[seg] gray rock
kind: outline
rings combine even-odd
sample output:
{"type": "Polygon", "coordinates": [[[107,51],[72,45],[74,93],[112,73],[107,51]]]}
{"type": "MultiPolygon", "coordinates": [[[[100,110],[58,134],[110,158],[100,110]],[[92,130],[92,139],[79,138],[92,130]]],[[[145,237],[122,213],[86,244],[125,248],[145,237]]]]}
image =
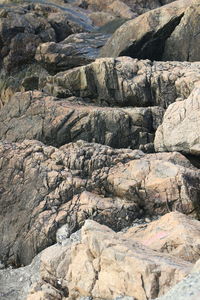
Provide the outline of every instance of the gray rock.
{"type": "Polygon", "coordinates": [[[151,62],[147,60],[139,60],[128,57],[121,57],[117,58],[105,58],[99,59],[88,65],[59,73],[54,76],[47,77],[39,86],[48,93],[61,98],[72,96],[81,97],[85,99],[90,99],[94,102],[100,105],[113,106],[132,106],[136,107],[158,105],[165,108],[179,97],[188,97],[194,87],[196,81],[200,81],[200,75],[199,71],[200,63],[174,62],[151,62]]]}
{"type": "Polygon", "coordinates": [[[35,59],[50,72],[57,72],[65,70],[90,63],[98,57],[100,49],[106,42],[109,36],[109,35],[97,33],[81,33],[79,34],[73,34],[60,43],[56,43],[52,42],[50,43],[40,44],[37,49],[35,59]]]}
{"type": "Polygon", "coordinates": [[[58,99],[37,91],[31,92],[17,93],[3,108],[0,112],[0,120],[2,124],[0,128],[0,140],[6,139],[8,141],[22,141],[25,139],[36,139],[53,146],[60,146],[67,143],[81,139],[90,142],[95,142],[111,146],[117,148],[123,147],[138,148],[146,152],[153,151],[153,146],[154,132],[161,123],[163,114],[163,110],[159,107],[137,108],[104,108],[99,106],[95,106],[91,103],[87,103],[82,99],[74,97],[67,99],[58,99]]]}
{"type": "Polygon", "coordinates": [[[200,155],[200,124],[199,120],[200,116],[200,88],[195,88],[189,97],[185,100],[176,102],[170,105],[165,113],[162,125],[160,125],[156,132],[155,143],[155,147],[156,151],[180,151],[184,153],[189,154],[200,155]]]}
{"type": "Polygon", "coordinates": [[[108,41],[101,51],[101,57],[115,57],[127,55],[136,58],[143,59],[160,60],[163,54],[164,46],[166,40],[171,34],[179,23],[183,15],[186,8],[193,3],[195,3],[196,0],[189,2],[185,0],[176,1],[155,10],[150,11],[132,20],[128,21],[116,30],[112,37],[108,41]]]}

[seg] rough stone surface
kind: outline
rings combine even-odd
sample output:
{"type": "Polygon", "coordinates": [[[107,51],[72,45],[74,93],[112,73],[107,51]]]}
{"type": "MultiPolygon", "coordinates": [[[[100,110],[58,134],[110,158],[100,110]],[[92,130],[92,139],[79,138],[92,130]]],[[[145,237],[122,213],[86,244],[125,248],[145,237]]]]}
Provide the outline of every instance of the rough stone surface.
{"type": "Polygon", "coordinates": [[[19,93],[15,94],[7,104],[3,108],[0,112],[0,120],[2,125],[0,129],[0,139],[10,141],[22,141],[25,139],[36,139],[53,146],[58,146],[81,139],[90,142],[96,142],[118,148],[122,147],[138,148],[145,151],[153,151],[153,146],[154,132],[161,123],[163,114],[163,110],[159,107],[137,108],[107,108],[95,106],[91,103],[87,104],[84,100],[73,97],[66,99],[59,99],[49,96],[37,91],[32,92],[19,93]]]}
{"type": "Polygon", "coordinates": [[[100,49],[105,43],[110,35],[108,35],[97,33],[81,33],[79,34],[75,34],[71,35],[63,41],[59,43],[52,42],[48,43],[40,44],[37,49],[35,59],[41,64],[50,72],[57,72],[65,70],[82,65],[90,63],[98,57],[100,49]]]}
{"type": "Polygon", "coordinates": [[[164,214],[174,208],[187,213],[194,210],[197,215],[199,211],[199,171],[192,166],[187,159],[177,153],[144,155],[144,153],[138,150],[121,149],[115,150],[109,147],[96,144],[88,144],[84,142],[71,143],[58,149],[46,146],[39,142],[33,141],[25,141],[21,144],[1,142],[0,153],[1,160],[0,171],[1,181],[0,185],[1,199],[0,197],[1,217],[0,232],[1,246],[0,260],[9,264],[17,265],[30,263],[35,254],[55,242],[57,229],[63,224],[68,223],[70,233],[81,227],[85,219],[93,219],[119,230],[130,225],[134,219],[147,215],[164,214]]]}
{"type": "MultiPolygon", "coordinates": [[[[60,290],[65,291],[67,290],[70,298],[91,297],[94,299],[121,299],[120,296],[127,296],[141,300],[145,300],[161,295],[170,288],[172,284],[181,280],[191,270],[191,264],[177,258],[164,254],[158,253],[148,248],[133,240],[127,239],[121,234],[117,234],[108,228],[93,221],[87,221],[82,228],[81,233],[82,238],[81,242],[73,244],[71,248],[67,246],[62,247],[58,245],[50,247],[43,252],[41,256],[41,278],[52,285],[52,288],[56,289],[56,282],[58,277],[60,284],[60,290]]],[[[37,289],[32,288],[29,299],[37,299],[37,289]]],[[[37,286],[42,285],[39,282],[37,286]]],[[[62,297],[54,299],[63,299],[62,297]]]]}
{"type": "Polygon", "coordinates": [[[134,239],[138,241],[144,245],[149,247],[154,250],[161,252],[170,254],[178,257],[186,261],[194,263],[200,258],[200,222],[180,213],[176,212],[172,212],[162,217],[158,220],[147,224],[134,227],[129,229],[126,233],[126,239],[130,238],[134,239]]]}
{"type": "MultiPolygon", "coordinates": [[[[187,0],[182,0],[178,1],[175,1],[163,7],[148,12],[134,19],[127,22],[120,27],[113,35],[108,41],[101,51],[101,57],[115,57],[119,56],[128,55],[135,58],[157,60],[161,60],[163,55],[166,40],[173,32],[181,20],[187,7],[193,4],[199,4],[199,0],[192,0],[188,2],[187,0]]],[[[195,39],[195,34],[191,37],[187,34],[187,39],[195,39]]],[[[196,11],[197,6],[194,6],[192,9],[196,11]]],[[[188,23],[188,29],[190,26],[188,23]]],[[[180,43],[178,44],[180,49],[180,43]]],[[[186,45],[188,43],[185,41],[186,45]]]]}
{"type": "MultiPolygon", "coordinates": [[[[199,136],[200,128],[200,124],[199,120],[200,112],[200,88],[196,87],[192,92],[189,97],[185,100],[176,102],[170,105],[167,110],[164,116],[163,122],[158,129],[156,133],[155,142],[155,147],[156,151],[179,151],[190,154],[199,155],[200,153],[200,134],[199,136]]],[[[198,86],[199,82],[195,85],[198,86]]]]}
{"type": "Polygon", "coordinates": [[[20,90],[25,83],[26,89],[38,89],[38,82],[40,77],[47,76],[47,71],[40,67],[34,60],[36,49],[42,43],[51,42],[53,43],[61,41],[71,34],[89,31],[91,31],[95,28],[91,25],[91,20],[83,14],[81,14],[72,9],[59,7],[54,5],[37,3],[21,3],[21,5],[12,5],[10,6],[0,5],[0,62],[1,66],[0,75],[0,108],[7,102],[8,102],[13,93],[20,90]]]}
{"type": "Polygon", "coordinates": [[[200,61],[199,46],[200,48],[199,40],[198,35],[199,37],[200,17],[200,2],[199,5],[194,7],[189,8],[185,11],[184,16],[181,20],[180,24],[176,27],[174,31],[171,35],[167,40],[165,44],[165,48],[163,58],[163,60],[186,61],[200,61]]]}
{"type": "Polygon", "coordinates": [[[88,65],[59,73],[54,76],[50,76],[40,85],[45,91],[58,97],[68,97],[73,95],[79,97],[88,98],[97,103],[103,105],[116,106],[147,106],[158,105],[165,108],[179,97],[183,98],[189,96],[194,87],[196,82],[200,80],[199,62],[194,63],[182,62],[151,62],[148,60],[139,60],[126,57],[120,57],[116,59],[112,58],[106,58],[98,59],[94,62],[88,65]]]}

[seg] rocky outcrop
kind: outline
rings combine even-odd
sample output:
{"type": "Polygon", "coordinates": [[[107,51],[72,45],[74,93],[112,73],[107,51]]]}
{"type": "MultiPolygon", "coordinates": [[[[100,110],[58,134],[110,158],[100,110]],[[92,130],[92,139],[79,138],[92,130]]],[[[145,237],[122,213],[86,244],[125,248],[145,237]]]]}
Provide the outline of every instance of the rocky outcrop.
{"type": "Polygon", "coordinates": [[[147,11],[168,3],[172,2],[173,0],[162,1],[156,0],[149,1],[143,0],[139,1],[135,0],[120,0],[122,1],[116,0],[106,0],[102,2],[103,1],[93,0],[82,0],[84,1],[80,1],[80,3],[85,3],[86,7],[92,10],[97,11],[105,11],[110,12],[116,16],[118,16],[128,18],[134,18],[134,17],[144,13],[147,11]]]}
{"type": "Polygon", "coordinates": [[[200,227],[200,222],[192,218],[180,213],[176,212],[172,212],[162,217],[158,220],[151,223],[130,228],[126,233],[125,236],[128,239],[133,239],[138,241],[144,245],[152,249],[163,253],[167,253],[187,261],[194,263],[199,259],[200,253],[200,241],[199,237],[200,227]]]}
{"type": "Polygon", "coordinates": [[[189,96],[194,87],[196,82],[200,80],[199,63],[175,62],[151,62],[147,60],[142,60],[132,59],[128,57],[121,57],[117,58],[104,58],[96,60],[95,62],[85,66],[58,73],[54,76],[50,76],[41,84],[41,88],[48,93],[61,98],[75,96],[90,99],[97,104],[109,106],[131,106],[133,107],[154,106],[158,105],[165,108],[179,97],[183,98],[189,96]]]}
{"type": "MultiPolygon", "coordinates": [[[[171,286],[172,282],[179,282],[189,271],[192,265],[177,258],[159,253],[150,249],[131,239],[127,239],[121,234],[117,234],[108,228],[92,221],[86,221],[81,231],[81,242],[72,244],[72,247],[55,245],[45,250],[41,256],[41,278],[52,285],[52,289],[56,287],[56,279],[59,278],[60,285],[57,289],[58,296],[53,299],[64,299],[63,291],[67,291],[65,296],[77,298],[87,296],[93,297],[93,299],[116,299],[120,296],[131,296],[135,299],[144,300],[161,295],[171,286]],[[65,266],[64,271],[62,266],[65,266]]],[[[42,280],[32,289],[27,299],[37,299],[45,293],[38,287],[42,285],[42,280]]]]}
{"type": "Polygon", "coordinates": [[[90,142],[96,142],[118,148],[123,147],[139,148],[145,151],[152,151],[153,147],[154,132],[161,123],[163,114],[163,110],[159,107],[139,108],[106,108],[95,106],[89,102],[88,104],[82,99],[74,97],[61,100],[36,91],[32,92],[16,93],[11,100],[0,112],[0,120],[2,125],[0,129],[0,139],[10,141],[22,141],[25,139],[36,139],[53,146],[60,146],[67,143],[81,139],[90,142]]]}
{"type": "MultiPolygon", "coordinates": [[[[176,102],[170,105],[165,113],[162,125],[158,129],[156,133],[155,143],[155,147],[156,151],[180,151],[184,153],[196,155],[200,155],[200,138],[199,133],[200,127],[199,120],[200,108],[199,110],[200,100],[200,88],[195,88],[189,97],[185,100],[176,102]]],[[[195,85],[198,86],[198,83],[195,85]]]]}
{"type": "MultiPolygon", "coordinates": [[[[130,56],[134,58],[157,60],[161,60],[163,57],[166,41],[178,26],[184,14],[186,14],[182,26],[181,24],[177,32],[181,31],[185,33],[180,35],[180,39],[184,38],[184,34],[187,34],[187,37],[184,41],[185,45],[184,48],[180,47],[180,43],[176,37],[176,33],[169,40],[164,56],[171,60],[175,57],[179,57],[179,60],[185,60],[183,54],[180,58],[178,53],[184,53],[186,48],[193,43],[194,43],[196,35],[189,22],[190,17],[189,16],[190,13],[198,15],[199,0],[193,0],[189,2],[185,0],[177,1],[157,9],[146,13],[133,20],[127,22],[117,30],[102,49],[101,54],[102,57],[114,57],[126,55],[130,56]],[[172,43],[171,52],[167,50],[170,46],[170,40],[172,41],[176,39],[176,48],[172,43]],[[187,14],[185,11],[187,7],[191,6],[187,14]],[[186,21],[188,30],[185,30],[185,23],[186,21]],[[170,54],[172,53],[176,53],[171,58],[170,54]],[[191,34],[188,34],[189,30],[191,34]]],[[[198,28],[197,21],[195,27],[198,28]]],[[[198,45],[194,46],[198,49],[198,45]]]]}
{"type": "Polygon", "coordinates": [[[200,10],[200,2],[198,6],[194,6],[190,7],[186,10],[182,19],[179,25],[175,29],[171,36],[166,40],[164,53],[163,56],[163,60],[186,61],[200,61],[199,46],[200,46],[198,40],[200,22],[199,18],[200,10]]]}
{"type": "Polygon", "coordinates": [[[199,211],[198,203],[199,191],[199,171],[193,167],[181,154],[160,154],[145,155],[140,151],[125,149],[117,150],[96,144],[87,144],[80,142],[69,144],[58,149],[46,146],[39,142],[33,141],[25,141],[19,144],[1,143],[0,153],[1,161],[0,174],[1,178],[0,189],[1,195],[0,202],[1,220],[0,230],[1,246],[0,260],[8,263],[17,265],[30,263],[33,257],[41,250],[55,242],[57,229],[66,222],[69,227],[69,234],[82,226],[85,219],[91,218],[108,225],[117,231],[131,224],[133,220],[142,216],[164,214],[173,208],[188,213],[194,211],[197,215],[199,211]]]}
{"type": "Polygon", "coordinates": [[[0,9],[0,62],[1,66],[0,77],[0,107],[10,100],[10,98],[16,91],[20,91],[23,86],[25,86],[25,90],[30,89],[38,89],[38,84],[39,78],[47,76],[47,71],[36,63],[34,58],[37,47],[42,43],[51,42],[58,42],[63,40],[68,36],[75,33],[90,31],[94,29],[89,18],[82,14],[78,13],[72,9],[66,8],[63,10],[57,6],[49,5],[43,5],[38,3],[20,4],[22,5],[4,6],[0,9]]]}
{"type": "Polygon", "coordinates": [[[79,34],[73,34],[71,35],[63,41],[59,43],[51,42],[42,44],[41,43],[37,49],[35,59],[47,69],[50,73],[55,72],[55,73],[61,71],[65,70],[90,63],[96,59],[99,55],[100,48],[104,45],[107,40],[109,36],[104,34],[96,33],[81,33],[79,34]]]}
{"type": "Polygon", "coordinates": [[[159,220],[147,225],[132,227],[127,231],[115,233],[110,228],[101,225],[91,220],[86,221],[81,230],[74,233],[69,237],[66,233],[66,224],[58,230],[57,239],[58,243],[44,250],[41,254],[36,256],[31,265],[13,270],[0,270],[0,294],[5,300],[9,300],[13,297],[17,300],[33,300],[46,299],[63,300],[67,298],[93,297],[93,299],[145,299],[157,297],[168,291],[173,284],[179,281],[191,271],[193,272],[164,296],[158,299],[173,299],[175,293],[183,295],[179,289],[184,290],[184,295],[188,295],[187,299],[193,300],[198,293],[199,273],[197,263],[194,268],[191,263],[184,261],[183,257],[187,260],[191,254],[198,259],[199,253],[188,252],[189,243],[198,246],[197,233],[200,223],[178,212],[167,214],[159,220]],[[177,245],[177,237],[182,244],[168,252],[163,254],[162,239],[177,245]],[[180,253],[182,257],[176,258],[180,253]],[[156,251],[149,248],[156,248],[156,251]]]}

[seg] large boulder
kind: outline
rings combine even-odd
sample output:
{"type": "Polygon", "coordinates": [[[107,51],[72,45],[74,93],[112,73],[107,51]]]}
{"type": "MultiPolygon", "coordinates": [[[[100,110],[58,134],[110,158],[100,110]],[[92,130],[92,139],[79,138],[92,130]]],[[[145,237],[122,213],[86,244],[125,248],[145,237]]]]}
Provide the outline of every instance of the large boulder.
{"type": "Polygon", "coordinates": [[[174,31],[166,41],[165,46],[163,57],[163,60],[186,61],[199,61],[200,59],[199,47],[200,47],[199,39],[197,38],[199,34],[200,20],[199,16],[200,14],[200,1],[198,6],[194,6],[190,7],[185,11],[184,15],[179,24],[174,31]]]}
{"type": "MultiPolygon", "coordinates": [[[[155,147],[156,151],[179,151],[187,154],[200,155],[200,124],[199,120],[200,114],[200,89],[197,87],[193,90],[191,94],[186,100],[178,101],[170,105],[167,110],[164,116],[163,122],[158,129],[156,133],[155,142],[155,147]]],[[[196,85],[198,86],[198,81],[196,85]]]]}
{"type": "Polygon", "coordinates": [[[48,299],[47,289],[44,289],[44,281],[50,283],[51,289],[49,292],[54,292],[56,297],[53,299],[63,299],[67,296],[74,299],[79,299],[82,297],[91,297],[94,299],[119,299],[116,297],[128,296],[132,299],[145,300],[161,295],[169,289],[174,284],[178,282],[187,275],[191,268],[191,264],[180,259],[164,254],[159,253],[144,246],[133,239],[128,239],[122,235],[117,234],[107,227],[90,220],[86,222],[81,231],[81,240],[73,244],[64,246],[55,245],[45,250],[41,256],[41,265],[40,269],[41,279],[32,289],[29,294],[27,300],[38,299],[43,295],[44,299],[48,299]],[[59,278],[59,285],[57,285],[57,278],[59,278]]]}
{"type": "MultiPolygon", "coordinates": [[[[188,2],[187,0],[181,0],[179,1],[175,1],[165,6],[148,12],[138,17],[123,24],[113,35],[102,49],[101,52],[101,57],[114,57],[126,55],[136,58],[143,59],[160,60],[162,59],[165,46],[165,42],[173,32],[180,22],[185,12],[187,7],[197,4],[197,6],[193,6],[193,10],[198,9],[199,0],[192,0],[188,2]]],[[[191,33],[187,38],[186,45],[189,39],[195,40],[195,34],[191,33]]],[[[180,47],[180,43],[177,42],[177,47],[180,47]]],[[[188,29],[190,26],[188,23],[188,29]]]]}

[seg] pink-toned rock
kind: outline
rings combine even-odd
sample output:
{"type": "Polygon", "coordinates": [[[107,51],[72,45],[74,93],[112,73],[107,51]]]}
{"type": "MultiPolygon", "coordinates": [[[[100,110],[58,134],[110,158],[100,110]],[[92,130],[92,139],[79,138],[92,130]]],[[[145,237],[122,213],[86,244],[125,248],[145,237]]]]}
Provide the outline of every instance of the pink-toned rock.
{"type": "Polygon", "coordinates": [[[91,296],[95,299],[115,299],[118,295],[131,296],[139,300],[146,300],[161,295],[165,292],[174,284],[186,276],[191,268],[191,264],[180,259],[165,254],[161,254],[148,248],[137,242],[126,238],[125,236],[117,234],[105,226],[100,225],[93,221],[87,221],[81,230],[82,241],[71,245],[71,249],[67,246],[63,247],[55,245],[47,249],[42,253],[41,260],[41,277],[55,287],[58,277],[60,282],[60,289],[68,289],[70,298],[77,299],[82,296],[91,296]]]}
{"type": "Polygon", "coordinates": [[[125,235],[127,239],[130,238],[138,241],[144,245],[154,250],[165,253],[168,253],[174,256],[176,256],[186,261],[195,262],[200,258],[200,222],[192,218],[180,213],[176,212],[172,212],[163,216],[158,220],[145,225],[138,226],[130,228],[125,235]]]}

